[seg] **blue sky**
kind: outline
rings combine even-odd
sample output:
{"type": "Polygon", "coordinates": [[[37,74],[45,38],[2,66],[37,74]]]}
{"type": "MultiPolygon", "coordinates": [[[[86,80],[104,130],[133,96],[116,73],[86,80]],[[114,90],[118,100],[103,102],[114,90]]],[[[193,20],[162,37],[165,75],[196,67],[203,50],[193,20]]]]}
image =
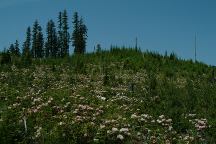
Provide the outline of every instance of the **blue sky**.
{"type": "Polygon", "coordinates": [[[50,19],[57,21],[58,12],[65,9],[68,10],[70,26],[73,12],[78,11],[79,14],[82,15],[89,30],[88,34],[87,50],[92,52],[94,45],[100,43],[102,47],[108,49],[110,45],[129,46],[135,46],[135,38],[138,37],[138,44],[142,50],[150,50],[159,52],[163,54],[165,51],[174,52],[180,57],[186,59],[194,58],[194,36],[196,31],[198,33],[197,40],[197,54],[198,60],[212,65],[216,65],[216,0],[105,0],[25,0],[0,0],[0,17],[1,21],[0,32],[0,50],[8,46],[17,39],[20,41],[21,45],[25,37],[26,28],[32,25],[37,18],[44,29],[47,22],[50,19]]]}

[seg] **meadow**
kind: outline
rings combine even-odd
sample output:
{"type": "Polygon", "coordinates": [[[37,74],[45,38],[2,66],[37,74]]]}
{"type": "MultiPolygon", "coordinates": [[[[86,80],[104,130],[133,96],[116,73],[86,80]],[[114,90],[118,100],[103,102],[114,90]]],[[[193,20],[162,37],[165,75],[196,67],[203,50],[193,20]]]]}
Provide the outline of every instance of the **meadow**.
{"type": "Polygon", "coordinates": [[[32,63],[24,66],[21,60],[14,61],[12,64],[4,64],[0,65],[0,143],[4,144],[15,143],[43,143],[47,144],[74,143],[133,143],[137,144],[142,143],[175,143],[216,143],[216,83],[214,80],[214,68],[201,62],[194,62],[191,60],[183,60],[179,58],[174,54],[166,55],[162,55],[152,52],[142,52],[138,50],[122,48],[113,48],[109,51],[101,51],[79,55],[73,55],[67,58],[61,59],[42,59],[32,60],[32,63]]]}

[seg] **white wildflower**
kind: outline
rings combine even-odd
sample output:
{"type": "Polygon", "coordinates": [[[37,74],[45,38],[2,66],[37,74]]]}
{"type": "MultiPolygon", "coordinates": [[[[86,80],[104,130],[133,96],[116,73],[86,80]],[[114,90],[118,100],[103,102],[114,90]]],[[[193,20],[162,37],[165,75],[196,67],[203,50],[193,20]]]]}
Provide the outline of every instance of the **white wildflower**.
{"type": "Polygon", "coordinates": [[[118,130],[118,128],[112,128],[112,132],[117,132],[118,130]]]}
{"type": "Polygon", "coordinates": [[[121,127],[120,132],[128,132],[130,130],[127,128],[122,128],[121,127]]]}
{"type": "Polygon", "coordinates": [[[121,140],[125,139],[124,138],[120,133],[118,136],[117,134],[117,138],[121,140]]]}

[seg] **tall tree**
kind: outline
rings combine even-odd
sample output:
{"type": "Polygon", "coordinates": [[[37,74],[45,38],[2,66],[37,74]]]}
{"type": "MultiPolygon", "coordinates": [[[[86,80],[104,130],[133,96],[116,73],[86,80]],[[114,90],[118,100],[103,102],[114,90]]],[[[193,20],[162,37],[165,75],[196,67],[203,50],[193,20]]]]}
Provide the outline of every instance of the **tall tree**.
{"type": "Polygon", "coordinates": [[[14,54],[15,52],[15,48],[14,44],[11,44],[9,48],[9,52],[10,54],[14,54]]]}
{"type": "Polygon", "coordinates": [[[37,49],[38,45],[37,47],[37,41],[38,29],[39,25],[37,19],[34,23],[32,33],[32,46],[31,53],[33,58],[36,58],[37,49]]]}
{"type": "Polygon", "coordinates": [[[46,50],[46,57],[57,57],[58,55],[58,47],[57,36],[55,27],[55,23],[51,20],[47,23],[47,37],[46,48],[45,52],[46,50]]]}
{"type": "Polygon", "coordinates": [[[62,32],[63,34],[62,29],[62,12],[59,12],[58,21],[58,40],[57,38],[58,44],[58,56],[60,56],[60,58],[63,54],[63,39],[62,32]]]}
{"type": "Polygon", "coordinates": [[[32,28],[28,27],[26,33],[26,39],[23,44],[23,55],[22,53],[23,57],[27,57],[30,56],[30,52],[31,42],[31,29],[32,28]]]}
{"type": "Polygon", "coordinates": [[[79,37],[80,41],[80,53],[83,53],[81,54],[85,53],[86,49],[87,34],[87,28],[83,21],[83,18],[81,18],[79,22],[79,35],[80,39],[79,37]]]}
{"type": "Polygon", "coordinates": [[[81,54],[85,53],[86,48],[87,32],[87,28],[83,21],[83,18],[80,18],[80,20],[77,12],[74,13],[73,22],[73,27],[74,29],[72,35],[72,43],[73,41],[72,45],[74,48],[74,53],[77,54],[81,54]]]}
{"type": "Polygon", "coordinates": [[[20,55],[19,43],[17,39],[14,45],[15,52],[14,50],[15,53],[13,53],[17,56],[21,56],[20,55]]]}
{"type": "Polygon", "coordinates": [[[33,26],[32,35],[32,49],[31,51],[33,58],[42,58],[43,56],[43,47],[44,43],[42,29],[37,20],[36,20],[33,26]]]}
{"type": "Polygon", "coordinates": [[[37,50],[36,57],[39,58],[43,58],[44,54],[44,40],[42,31],[42,27],[40,26],[38,26],[37,41],[37,50]]]}
{"type": "Polygon", "coordinates": [[[74,48],[74,53],[78,53],[79,51],[79,26],[78,28],[79,22],[79,17],[77,12],[75,12],[73,18],[73,30],[74,28],[72,35],[72,45],[74,48]]]}
{"type": "Polygon", "coordinates": [[[14,56],[20,56],[19,43],[17,39],[15,43],[10,45],[9,50],[10,54],[12,54],[14,56]]]}
{"type": "Polygon", "coordinates": [[[62,56],[64,57],[69,55],[69,48],[70,36],[68,30],[69,29],[68,24],[68,19],[67,12],[65,9],[62,15],[62,56]]]}

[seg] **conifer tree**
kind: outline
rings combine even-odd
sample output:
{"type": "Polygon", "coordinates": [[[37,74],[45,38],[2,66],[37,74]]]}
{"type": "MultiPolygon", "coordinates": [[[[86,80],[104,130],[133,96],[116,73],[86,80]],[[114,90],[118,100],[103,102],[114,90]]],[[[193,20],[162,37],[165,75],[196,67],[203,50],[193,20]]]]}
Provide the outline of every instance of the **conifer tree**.
{"type": "Polygon", "coordinates": [[[69,54],[69,44],[70,36],[68,32],[69,27],[68,26],[68,19],[67,12],[65,9],[62,15],[62,57],[68,56],[69,54]]]}
{"type": "Polygon", "coordinates": [[[37,42],[37,45],[36,50],[37,48],[36,52],[37,50],[36,57],[37,58],[43,58],[44,54],[44,40],[42,30],[42,28],[39,24],[38,28],[37,37],[36,36],[37,40],[36,44],[37,42]]]}
{"type": "Polygon", "coordinates": [[[9,52],[10,54],[14,54],[15,52],[15,48],[14,44],[11,44],[9,48],[9,52]]]}
{"type": "Polygon", "coordinates": [[[73,30],[74,28],[72,35],[72,45],[74,48],[74,52],[75,54],[79,52],[79,26],[78,28],[79,21],[79,17],[77,12],[75,12],[73,18],[73,30]]]}
{"type": "Polygon", "coordinates": [[[45,52],[46,50],[46,57],[57,57],[58,53],[58,49],[57,36],[54,22],[51,19],[47,24],[47,37],[46,48],[45,52]]]}
{"type": "Polygon", "coordinates": [[[37,20],[36,20],[33,26],[32,37],[32,51],[31,49],[32,57],[35,58],[42,58],[43,56],[43,47],[44,43],[42,29],[37,20]]]}
{"type": "Polygon", "coordinates": [[[27,57],[31,55],[30,53],[31,41],[31,29],[32,28],[28,27],[26,33],[26,39],[23,44],[23,52],[22,56],[25,57],[27,57]]]}
{"type": "Polygon", "coordinates": [[[80,51],[79,51],[81,54],[85,53],[86,49],[87,34],[87,28],[83,21],[83,18],[81,18],[79,22],[79,33],[80,47],[80,51]]]}
{"type": "Polygon", "coordinates": [[[38,29],[39,25],[37,19],[34,23],[32,33],[32,45],[31,54],[33,58],[36,58],[36,53],[37,49],[38,45],[37,47],[37,41],[38,29]]]}
{"type": "Polygon", "coordinates": [[[14,49],[15,51],[14,52],[15,56],[20,56],[20,54],[19,43],[17,39],[14,45],[14,49]]]}
{"type": "Polygon", "coordinates": [[[73,27],[74,29],[72,35],[72,43],[73,41],[72,45],[74,48],[74,53],[77,54],[81,54],[85,53],[86,48],[87,32],[87,28],[85,24],[84,23],[82,18],[79,19],[78,13],[76,12],[74,13],[73,22],[73,27]]]}
{"type": "Polygon", "coordinates": [[[63,44],[62,29],[62,12],[59,12],[58,21],[58,40],[57,38],[58,46],[58,55],[60,58],[63,54],[63,44]]]}
{"type": "Polygon", "coordinates": [[[19,43],[17,39],[15,43],[10,45],[9,50],[10,54],[14,56],[20,56],[19,43]]]}

